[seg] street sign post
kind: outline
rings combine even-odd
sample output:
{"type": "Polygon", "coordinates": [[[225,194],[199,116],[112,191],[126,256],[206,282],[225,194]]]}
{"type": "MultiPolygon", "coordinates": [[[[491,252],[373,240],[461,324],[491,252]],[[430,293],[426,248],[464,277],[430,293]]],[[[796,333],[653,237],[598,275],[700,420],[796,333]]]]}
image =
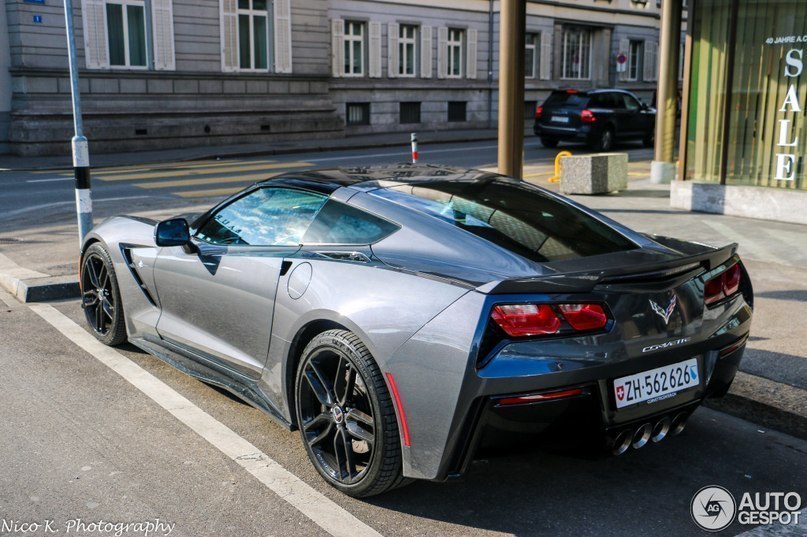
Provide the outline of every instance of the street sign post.
{"type": "Polygon", "coordinates": [[[74,120],[74,135],[72,139],[72,150],[75,184],[76,207],[77,211],[80,244],[93,225],[90,173],[90,168],[87,138],[83,135],[83,125],[81,111],[78,67],[77,63],[72,5],[72,0],[65,0],[65,16],[73,112],[74,120]]]}

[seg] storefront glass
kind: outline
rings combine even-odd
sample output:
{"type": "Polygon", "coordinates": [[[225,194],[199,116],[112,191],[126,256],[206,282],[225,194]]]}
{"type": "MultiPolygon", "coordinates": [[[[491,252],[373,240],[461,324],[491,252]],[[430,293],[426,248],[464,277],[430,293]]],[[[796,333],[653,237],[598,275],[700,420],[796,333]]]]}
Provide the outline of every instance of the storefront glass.
{"type": "Polygon", "coordinates": [[[703,182],[722,182],[728,185],[748,185],[807,190],[806,152],[807,140],[807,0],[698,0],[693,15],[693,53],[691,63],[691,86],[687,142],[686,178],[703,182]]]}

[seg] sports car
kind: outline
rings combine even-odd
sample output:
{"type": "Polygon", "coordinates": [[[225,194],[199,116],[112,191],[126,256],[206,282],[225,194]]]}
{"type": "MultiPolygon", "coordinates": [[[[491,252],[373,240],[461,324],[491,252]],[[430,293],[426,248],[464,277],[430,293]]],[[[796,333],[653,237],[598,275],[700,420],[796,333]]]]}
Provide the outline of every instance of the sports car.
{"type": "Polygon", "coordinates": [[[300,434],[311,463],[329,484],[357,498],[382,493],[413,479],[444,480],[464,474],[478,449],[504,442],[560,439],[573,429],[576,442],[619,454],[659,442],[682,431],[689,415],[707,398],[724,396],[736,373],[750,329],[753,298],[750,280],[733,244],[721,248],[639,233],[571,200],[529,183],[484,171],[407,164],[293,172],[259,182],[201,214],[157,222],[133,216],[116,216],[95,227],[84,239],[80,258],[82,303],[91,332],[108,346],[128,342],[205,382],[225,388],[300,434]]]}

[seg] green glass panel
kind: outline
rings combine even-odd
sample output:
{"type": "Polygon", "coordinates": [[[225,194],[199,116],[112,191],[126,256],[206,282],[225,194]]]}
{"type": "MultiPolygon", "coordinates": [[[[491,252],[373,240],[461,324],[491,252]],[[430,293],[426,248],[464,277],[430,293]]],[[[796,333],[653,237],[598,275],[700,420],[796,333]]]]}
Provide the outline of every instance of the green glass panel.
{"type": "Polygon", "coordinates": [[[728,150],[726,165],[726,184],[764,186],[791,189],[807,189],[807,172],[805,168],[805,144],[807,140],[807,124],[804,113],[807,101],[807,46],[796,39],[807,34],[807,2],[749,0],[740,3],[737,15],[737,37],[733,51],[734,72],[731,83],[732,99],[729,113],[728,150]],[[797,42],[775,41],[779,38],[795,37],[797,42]]]}
{"type": "Polygon", "coordinates": [[[250,19],[249,15],[239,15],[238,19],[239,27],[239,49],[240,67],[243,69],[247,69],[251,68],[251,54],[250,31],[250,19]]]}
{"type": "Polygon", "coordinates": [[[125,65],[125,48],[122,6],[117,4],[107,4],[106,8],[107,22],[107,28],[109,44],[109,51],[110,65],[117,66],[121,66],[125,65]]]}
{"type": "Polygon", "coordinates": [[[130,5],[127,8],[128,38],[130,61],[130,65],[135,66],[146,66],[145,19],[144,6],[130,5]]]}
{"type": "Polygon", "coordinates": [[[255,39],[255,68],[260,69],[267,69],[267,64],[268,40],[267,17],[263,16],[254,16],[253,20],[255,39]]]}
{"type": "Polygon", "coordinates": [[[266,10],[267,8],[267,1],[265,0],[253,0],[253,9],[256,10],[266,10]]]}

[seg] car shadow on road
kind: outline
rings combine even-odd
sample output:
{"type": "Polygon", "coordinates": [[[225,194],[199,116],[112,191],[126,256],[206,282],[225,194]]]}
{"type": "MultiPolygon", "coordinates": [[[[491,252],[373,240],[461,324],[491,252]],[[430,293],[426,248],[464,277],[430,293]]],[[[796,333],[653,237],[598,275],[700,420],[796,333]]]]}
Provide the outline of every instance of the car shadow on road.
{"type": "MultiPolygon", "coordinates": [[[[682,435],[622,456],[599,459],[576,458],[539,451],[476,461],[463,481],[443,484],[419,482],[368,501],[379,507],[471,528],[523,535],[702,535],[690,518],[690,499],[702,487],[718,483],[738,496],[744,491],[777,490],[804,490],[807,472],[797,461],[801,460],[806,443],[778,433],[760,431],[753,424],[707,409],[699,409],[682,435]]],[[[737,534],[747,529],[735,524],[725,534],[737,534]]]]}

